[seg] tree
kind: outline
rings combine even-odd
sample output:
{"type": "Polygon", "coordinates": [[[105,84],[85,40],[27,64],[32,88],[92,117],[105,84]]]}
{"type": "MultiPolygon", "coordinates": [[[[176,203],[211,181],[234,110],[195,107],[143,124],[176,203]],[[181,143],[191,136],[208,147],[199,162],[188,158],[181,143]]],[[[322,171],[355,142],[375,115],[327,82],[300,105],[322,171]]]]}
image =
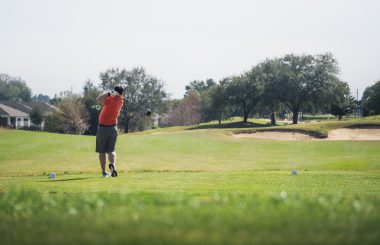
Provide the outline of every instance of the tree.
{"type": "Polygon", "coordinates": [[[35,106],[30,113],[30,119],[32,123],[38,127],[40,126],[44,119],[43,111],[42,111],[41,107],[37,106],[35,106]]]}
{"type": "Polygon", "coordinates": [[[40,102],[49,103],[50,101],[50,97],[48,95],[38,94],[39,95],[35,95],[32,97],[32,101],[40,102]]]}
{"type": "Polygon", "coordinates": [[[192,125],[199,124],[201,120],[200,109],[201,102],[199,93],[197,91],[191,90],[187,93],[187,94],[183,100],[183,104],[182,106],[184,118],[183,121],[184,121],[183,125],[192,125]]]}
{"type": "Polygon", "coordinates": [[[6,74],[0,74],[0,100],[13,100],[27,102],[31,101],[31,89],[25,84],[27,83],[20,78],[18,78],[12,77],[6,74]]]}
{"type": "Polygon", "coordinates": [[[63,124],[62,114],[60,111],[56,110],[54,110],[52,114],[46,116],[44,122],[44,131],[50,132],[61,133],[65,133],[64,130],[62,123],[63,124]]]}
{"type": "Polygon", "coordinates": [[[271,120],[271,125],[276,125],[276,111],[280,110],[281,106],[280,107],[280,102],[271,86],[266,86],[267,79],[271,79],[273,75],[272,72],[273,72],[272,67],[265,63],[262,63],[258,65],[256,69],[260,70],[259,77],[260,82],[263,90],[262,94],[261,99],[258,104],[258,112],[262,115],[266,116],[270,116],[271,120]]]}
{"type": "Polygon", "coordinates": [[[379,81],[374,84],[373,85],[366,88],[363,94],[362,100],[363,108],[363,115],[366,116],[372,115],[376,115],[380,114],[380,81],[379,81]]]}
{"type": "Polygon", "coordinates": [[[208,114],[210,120],[215,119],[219,120],[218,121],[220,125],[223,118],[224,119],[228,118],[228,100],[227,85],[228,79],[226,78],[219,82],[219,84],[211,87],[205,96],[208,100],[207,106],[208,114]]]}
{"type": "Polygon", "coordinates": [[[349,85],[345,82],[339,81],[340,80],[336,80],[332,82],[331,91],[329,95],[331,103],[331,107],[330,108],[333,115],[338,117],[339,120],[341,120],[343,116],[353,112],[355,108],[355,100],[353,96],[351,96],[350,91],[349,85]]]}
{"type": "Polygon", "coordinates": [[[338,66],[336,61],[330,53],[314,56],[310,55],[303,55],[299,56],[291,54],[279,59],[267,60],[261,65],[263,69],[263,80],[266,87],[266,91],[271,90],[275,98],[291,110],[293,114],[293,123],[297,125],[299,113],[303,106],[310,102],[317,103],[323,98],[325,93],[330,89],[332,82],[336,80],[336,76],[338,73],[338,66]]]}
{"type": "Polygon", "coordinates": [[[168,117],[168,126],[183,126],[184,124],[184,114],[183,103],[183,99],[175,99],[170,101],[169,102],[169,109],[167,117],[168,117]]]}
{"type": "Polygon", "coordinates": [[[199,80],[195,80],[191,82],[185,87],[186,91],[195,90],[199,92],[200,93],[202,93],[208,90],[212,87],[216,85],[215,81],[212,79],[208,79],[205,81],[199,80]]]}
{"type": "Polygon", "coordinates": [[[73,134],[83,134],[88,127],[88,118],[89,116],[84,104],[82,102],[80,96],[73,93],[69,91],[66,91],[61,93],[62,102],[57,106],[61,114],[61,118],[60,119],[63,130],[64,133],[73,134]]]}
{"type": "Polygon", "coordinates": [[[171,126],[183,126],[192,125],[200,123],[201,119],[200,109],[201,103],[200,96],[198,92],[194,90],[189,90],[187,94],[185,95],[183,99],[179,100],[173,100],[169,110],[168,117],[168,124],[171,126]]]}
{"type": "Polygon", "coordinates": [[[95,86],[93,82],[91,80],[87,80],[83,88],[83,96],[82,101],[89,115],[88,120],[89,127],[85,133],[86,134],[96,135],[98,123],[98,120],[100,112],[100,108],[97,104],[96,98],[101,94],[101,90],[99,87],[95,86]]]}
{"type": "Polygon", "coordinates": [[[276,113],[279,108],[279,104],[270,99],[268,100],[267,94],[264,92],[262,95],[262,97],[255,108],[255,112],[257,112],[261,118],[270,118],[271,120],[271,125],[275,125],[276,123],[276,113]]]}
{"type": "Polygon", "coordinates": [[[191,82],[185,87],[186,91],[185,95],[187,95],[190,91],[194,92],[194,91],[198,92],[198,93],[200,97],[200,106],[199,111],[201,118],[201,122],[209,121],[213,119],[215,116],[213,112],[213,110],[210,106],[211,101],[210,100],[210,91],[213,87],[217,86],[217,83],[212,79],[208,79],[205,81],[199,80],[195,80],[191,82]]]}
{"type": "Polygon", "coordinates": [[[147,74],[144,68],[138,67],[129,71],[122,69],[110,69],[100,74],[101,84],[101,88],[104,90],[109,89],[113,89],[115,85],[119,84],[125,87],[124,96],[126,99],[119,118],[119,124],[124,127],[124,132],[128,133],[129,131],[142,130],[146,127],[145,114],[145,110],[148,109],[158,114],[162,114],[167,110],[165,100],[168,96],[164,89],[163,82],[153,76],[147,74]]]}
{"type": "Polygon", "coordinates": [[[251,113],[255,105],[259,102],[262,91],[262,87],[260,81],[259,71],[255,66],[250,71],[238,76],[233,77],[228,84],[226,89],[229,100],[232,104],[238,106],[241,110],[243,114],[243,122],[247,124],[249,114],[251,113]]]}
{"type": "Polygon", "coordinates": [[[52,106],[57,106],[62,102],[62,98],[60,97],[56,94],[53,96],[55,97],[49,100],[49,104],[54,105],[52,106]]]}

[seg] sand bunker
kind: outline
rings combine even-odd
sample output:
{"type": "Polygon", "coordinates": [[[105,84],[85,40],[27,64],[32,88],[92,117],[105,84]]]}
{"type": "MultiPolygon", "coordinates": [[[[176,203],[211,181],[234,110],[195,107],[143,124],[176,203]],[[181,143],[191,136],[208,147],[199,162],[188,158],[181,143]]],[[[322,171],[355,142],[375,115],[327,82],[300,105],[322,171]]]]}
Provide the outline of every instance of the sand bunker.
{"type": "Polygon", "coordinates": [[[233,137],[236,138],[249,138],[262,139],[281,140],[307,140],[316,139],[313,137],[305,134],[293,132],[285,132],[271,131],[268,131],[264,132],[258,132],[250,134],[243,133],[239,134],[234,134],[233,137]]]}
{"type": "Polygon", "coordinates": [[[331,131],[330,130],[328,137],[324,139],[319,139],[309,135],[301,133],[295,132],[288,132],[270,131],[258,132],[250,134],[234,134],[233,137],[236,138],[251,138],[260,139],[283,140],[360,140],[365,141],[380,140],[380,129],[353,129],[343,128],[331,131]]]}
{"type": "Polygon", "coordinates": [[[327,140],[365,140],[367,141],[380,140],[380,129],[356,129],[340,128],[342,129],[338,129],[330,131],[327,140]]]}

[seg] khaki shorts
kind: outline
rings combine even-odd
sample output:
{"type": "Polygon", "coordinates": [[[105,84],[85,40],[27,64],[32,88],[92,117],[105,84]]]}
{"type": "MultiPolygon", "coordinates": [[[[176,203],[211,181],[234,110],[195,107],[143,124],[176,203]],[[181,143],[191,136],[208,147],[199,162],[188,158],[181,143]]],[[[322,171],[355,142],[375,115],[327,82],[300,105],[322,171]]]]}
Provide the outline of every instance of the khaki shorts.
{"type": "Polygon", "coordinates": [[[101,153],[110,153],[115,151],[115,147],[118,135],[118,133],[117,126],[107,127],[101,126],[99,125],[97,130],[96,141],[96,152],[101,153]]]}

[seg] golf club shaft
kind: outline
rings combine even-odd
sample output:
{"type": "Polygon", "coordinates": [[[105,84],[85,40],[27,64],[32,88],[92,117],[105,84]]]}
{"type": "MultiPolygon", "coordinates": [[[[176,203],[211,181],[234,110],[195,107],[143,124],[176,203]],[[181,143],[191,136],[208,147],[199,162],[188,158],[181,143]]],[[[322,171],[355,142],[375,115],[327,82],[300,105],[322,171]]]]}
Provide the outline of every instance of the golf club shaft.
{"type": "Polygon", "coordinates": [[[137,103],[127,98],[124,98],[125,100],[132,103],[137,105],[137,103]]]}
{"type": "MultiPolygon", "coordinates": [[[[149,110],[148,108],[145,112],[146,117],[147,116],[150,116],[151,114],[150,108],[149,110]]],[[[124,98],[125,100],[134,104],[137,105],[137,103],[127,98],[124,98]]]]}

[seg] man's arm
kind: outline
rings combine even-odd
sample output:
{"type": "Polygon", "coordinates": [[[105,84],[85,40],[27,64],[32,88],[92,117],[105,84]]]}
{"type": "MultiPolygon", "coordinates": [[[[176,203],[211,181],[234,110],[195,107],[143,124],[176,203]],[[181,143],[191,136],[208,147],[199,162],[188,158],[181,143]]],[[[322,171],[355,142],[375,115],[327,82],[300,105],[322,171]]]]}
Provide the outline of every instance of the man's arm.
{"type": "Polygon", "coordinates": [[[96,100],[99,104],[103,106],[105,102],[106,97],[107,97],[109,92],[107,91],[99,95],[96,99],[96,100]]]}

